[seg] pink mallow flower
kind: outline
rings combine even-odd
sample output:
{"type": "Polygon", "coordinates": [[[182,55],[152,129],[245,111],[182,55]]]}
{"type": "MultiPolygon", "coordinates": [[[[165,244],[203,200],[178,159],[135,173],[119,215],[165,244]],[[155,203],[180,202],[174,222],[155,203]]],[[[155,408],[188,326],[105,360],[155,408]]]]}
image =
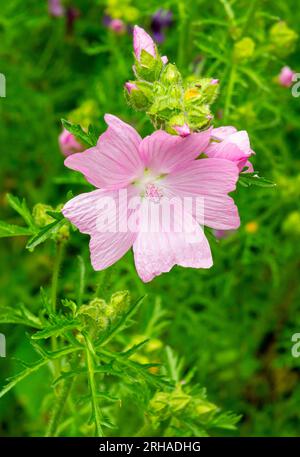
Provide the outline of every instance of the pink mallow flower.
{"type": "Polygon", "coordinates": [[[289,87],[291,86],[293,82],[293,78],[295,73],[290,67],[286,66],[284,66],[281,70],[280,74],[278,76],[278,80],[280,85],[284,87],[289,87]]]}
{"type": "Polygon", "coordinates": [[[240,172],[247,166],[247,172],[253,172],[253,167],[249,160],[251,155],[255,154],[251,148],[248,133],[245,131],[238,131],[234,126],[223,126],[212,130],[212,138],[213,140],[205,151],[205,155],[210,158],[222,158],[233,162],[237,165],[240,172]]]}
{"type": "Polygon", "coordinates": [[[84,146],[77,141],[74,135],[69,132],[65,129],[64,128],[62,132],[59,136],[59,145],[62,152],[64,156],[68,156],[75,153],[81,152],[85,149],[84,146]]]}
{"type": "Polygon", "coordinates": [[[143,281],[147,282],[164,272],[168,272],[176,264],[185,267],[210,268],[213,263],[209,244],[196,216],[201,218],[200,223],[216,229],[227,230],[238,228],[240,222],[237,208],[228,193],[234,190],[239,173],[237,166],[228,160],[209,158],[196,159],[207,147],[210,140],[211,130],[191,134],[185,138],[172,135],[160,130],[142,139],[135,129],[114,116],[107,114],[104,118],[109,127],[98,139],[97,145],[79,154],[73,154],[65,159],[65,166],[81,172],[90,183],[97,187],[97,190],[79,195],[66,203],[62,212],[82,233],[90,234],[90,247],[91,261],[95,270],[102,270],[117,262],[132,246],[137,272],[143,281]],[[169,230],[163,230],[159,224],[156,230],[150,229],[152,222],[157,222],[155,217],[149,221],[146,216],[149,208],[155,212],[164,215],[166,200],[170,202],[175,197],[182,201],[187,197],[203,200],[202,215],[192,206],[184,207],[180,217],[175,207],[172,220],[176,222],[181,217],[184,221],[184,227],[181,231],[172,226],[169,230]],[[140,201],[138,205],[125,204],[120,194],[125,192],[131,202],[134,197],[140,201]],[[129,228],[132,219],[137,220],[136,231],[129,228]],[[102,220],[109,220],[107,230],[102,230],[102,220]],[[107,198],[117,204],[103,204],[107,198]]]}

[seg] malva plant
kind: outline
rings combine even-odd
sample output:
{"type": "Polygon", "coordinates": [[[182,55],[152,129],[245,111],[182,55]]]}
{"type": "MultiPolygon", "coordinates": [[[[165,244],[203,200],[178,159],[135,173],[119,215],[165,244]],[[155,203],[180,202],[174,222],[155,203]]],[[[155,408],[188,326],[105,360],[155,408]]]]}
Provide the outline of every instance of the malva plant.
{"type": "Polygon", "coordinates": [[[25,201],[8,194],[8,203],[24,219],[25,227],[0,222],[0,236],[30,236],[26,248],[33,250],[46,241],[51,239],[56,249],[50,294],[41,288],[41,308],[35,313],[26,307],[0,308],[1,323],[22,324],[32,330],[29,340],[41,359],[29,365],[8,381],[0,393],[1,398],[24,379],[47,366],[53,392],[46,406],[48,425],[45,433],[48,437],[73,433],[74,425],[85,435],[102,436],[113,432],[117,411],[121,404],[134,400],[136,414],[142,416],[142,424],[137,434],[205,436],[216,428],[233,429],[240,418],[233,413],[222,413],[215,404],[207,400],[205,390],[192,383],[193,372],[187,372],[174,352],[168,347],[162,356],[158,330],[154,336],[155,323],[160,330],[167,322],[167,317],[159,304],[153,304],[143,336],[129,345],[124,343],[124,337],[145,297],[132,302],[129,290],[109,293],[108,267],[119,259],[133,246],[137,272],[145,283],[177,264],[185,267],[208,268],[213,264],[210,249],[204,230],[200,225],[218,230],[230,230],[238,228],[240,221],[237,209],[229,193],[234,191],[237,181],[245,186],[270,184],[255,173],[249,160],[253,153],[247,133],[229,126],[213,129],[210,107],[218,92],[218,80],[213,77],[184,80],[176,66],[160,55],[150,36],[137,25],[134,30],[135,80],[125,84],[126,98],[133,108],[146,112],[157,130],[143,140],[134,128],[112,115],[104,116],[109,128],[99,138],[95,126],[83,127],[63,120],[64,127],[73,137],[64,132],[61,138],[67,157],[66,166],[81,173],[97,190],[78,196],[55,208],[45,204],[37,204],[31,212],[25,201]],[[75,229],[74,225],[82,232],[91,235],[90,247],[92,264],[95,269],[106,271],[93,296],[85,302],[85,264],[81,256],[78,260],[78,275],[73,279],[79,284],[75,300],[58,298],[58,279],[68,241],[75,229]],[[142,219],[150,207],[163,216],[166,208],[162,202],[174,197],[180,202],[191,197],[191,212],[171,212],[171,223],[183,218],[185,231],[163,230],[158,218],[158,231],[152,233],[142,219]],[[107,196],[116,202],[116,195],[125,190],[132,197],[137,197],[137,207],[117,207],[112,215],[104,207],[104,215],[109,221],[106,232],[100,231],[97,221],[103,208],[102,199],[107,196]],[[137,230],[111,230],[116,218],[120,220],[125,222],[134,217],[137,230]],[[193,205],[199,196],[203,204],[200,221],[193,205]],[[77,152],[83,143],[90,148],[82,152],[77,152]],[[151,350],[151,339],[159,343],[151,350]],[[142,358],[143,352],[149,355],[146,362],[142,358]]]}

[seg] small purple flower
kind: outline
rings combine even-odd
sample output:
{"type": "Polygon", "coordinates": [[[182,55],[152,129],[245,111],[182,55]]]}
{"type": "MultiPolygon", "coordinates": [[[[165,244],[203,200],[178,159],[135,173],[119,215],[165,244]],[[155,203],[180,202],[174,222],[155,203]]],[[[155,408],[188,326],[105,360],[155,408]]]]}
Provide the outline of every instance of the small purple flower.
{"type": "Polygon", "coordinates": [[[61,3],[61,0],[48,0],[48,8],[49,14],[53,16],[54,17],[60,17],[64,16],[65,12],[65,10],[61,3]]]}
{"type": "Polygon", "coordinates": [[[151,29],[153,33],[153,37],[157,43],[161,43],[165,40],[164,29],[170,27],[172,24],[173,19],[173,15],[171,11],[165,10],[161,8],[160,9],[156,11],[152,17],[151,24],[151,29]]]}
{"type": "Polygon", "coordinates": [[[211,85],[215,85],[219,84],[219,79],[212,79],[210,83],[211,85]]]}

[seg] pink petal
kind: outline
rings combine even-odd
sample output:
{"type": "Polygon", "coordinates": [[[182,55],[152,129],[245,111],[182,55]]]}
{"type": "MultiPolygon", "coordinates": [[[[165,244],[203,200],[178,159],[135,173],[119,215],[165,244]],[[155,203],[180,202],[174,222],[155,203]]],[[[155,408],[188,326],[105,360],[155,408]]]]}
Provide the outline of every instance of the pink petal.
{"type": "Polygon", "coordinates": [[[238,130],[235,127],[231,126],[221,126],[223,127],[215,128],[212,131],[212,139],[219,141],[223,141],[228,135],[230,135],[238,130]]]}
{"type": "Polygon", "coordinates": [[[161,130],[155,132],[151,135],[143,139],[140,145],[140,153],[146,165],[146,166],[159,173],[167,173],[177,169],[182,168],[189,162],[196,158],[205,150],[209,143],[211,134],[211,129],[209,129],[199,133],[194,133],[184,138],[169,134],[161,130]]]}
{"type": "MultiPolygon", "coordinates": [[[[127,203],[124,199],[119,200],[119,191],[104,191],[99,189],[88,193],[81,194],[67,202],[62,211],[65,217],[69,219],[82,233],[86,233],[91,236],[90,245],[91,262],[95,270],[101,270],[106,268],[113,264],[123,256],[131,247],[136,238],[136,233],[128,230],[122,231],[122,227],[126,226],[127,220],[134,211],[128,209],[127,203]]],[[[128,188],[128,198],[136,194],[135,188],[128,188]]]]}
{"type": "Polygon", "coordinates": [[[134,26],[133,35],[133,40],[134,52],[137,59],[139,60],[141,55],[142,50],[144,50],[148,53],[154,57],[156,57],[156,50],[154,42],[148,33],[143,29],[136,25],[134,26]]]}
{"type": "Polygon", "coordinates": [[[141,138],[134,128],[114,116],[106,114],[105,120],[109,127],[99,138],[97,146],[91,148],[80,154],[74,154],[65,160],[65,165],[70,168],[79,171],[84,174],[87,180],[92,184],[99,188],[104,187],[107,189],[115,189],[127,186],[131,182],[139,176],[143,169],[143,164],[139,154],[139,146],[141,138]]]}
{"type": "Polygon", "coordinates": [[[211,158],[221,158],[229,160],[235,162],[241,171],[245,165],[249,156],[254,153],[251,149],[248,135],[246,131],[240,131],[229,135],[221,142],[212,142],[208,147],[205,152],[206,155],[211,158]]]}
{"type": "Polygon", "coordinates": [[[195,197],[202,197],[204,200],[204,214],[202,207],[193,209],[199,211],[201,212],[194,213],[198,221],[209,227],[222,230],[234,229],[240,226],[240,221],[237,208],[232,199],[227,194],[235,189],[237,180],[239,175],[239,168],[232,162],[225,159],[199,159],[186,166],[186,168],[175,172],[167,176],[161,180],[161,185],[175,195],[182,197],[188,196],[195,197]]]}
{"type": "Polygon", "coordinates": [[[213,265],[209,244],[201,227],[196,222],[190,214],[183,212],[178,216],[175,210],[174,217],[177,221],[180,216],[184,221],[184,229],[178,232],[174,230],[166,231],[162,231],[161,228],[157,231],[145,230],[140,231],[134,243],[133,247],[135,263],[138,274],[144,282],[148,282],[162,273],[170,271],[174,265],[179,265],[184,267],[201,268],[209,268],[213,265]]]}

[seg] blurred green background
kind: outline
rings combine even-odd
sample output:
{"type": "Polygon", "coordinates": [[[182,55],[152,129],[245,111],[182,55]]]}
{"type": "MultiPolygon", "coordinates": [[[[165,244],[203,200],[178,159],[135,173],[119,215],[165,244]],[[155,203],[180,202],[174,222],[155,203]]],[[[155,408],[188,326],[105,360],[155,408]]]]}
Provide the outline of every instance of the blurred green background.
{"type": "MultiPolygon", "coordinates": [[[[255,170],[278,185],[271,188],[238,186],[235,198],[242,220],[240,229],[229,237],[218,241],[209,236],[215,264],[209,271],[175,268],[145,286],[135,272],[132,254],[128,254],[112,268],[108,290],[129,289],[135,299],[147,292],[147,298],[139,313],[136,325],[126,338],[133,339],[144,333],[148,317],[156,302],[165,312],[166,325],[151,328],[150,335],[162,345],[170,345],[184,361],[185,369],[194,369],[194,383],[208,388],[208,398],[223,409],[243,415],[233,436],[300,436],[300,358],[291,357],[292,335],[300,331],[299,255],[300,251],[300,150],[299,145],[300,99],[292,96],[290,88],[279,86],[278,75],[282,67],[288,64],[295,72],[299,66],[299,44],[293,32],[299,30],[300,12],[293,0],[185,1],[128,1],[72,0],[64,2],[65,12],[58,18],[50,14],[46,0],[8,0],[0,6],[0,72],[6,76],[6,98],[0,98],[0,183],[0,219],[17,225],[21,220],[7,204],[6,194],[11,193],[26,198],[29,208],[40,202],[56,206],[66,201],[69,189],[76,195],[89,189],[81,184],[68,184],[65,179],[73,173],[65,169],[58,143],[62,118],[90,121],[104,131],[103,114],[112,113],[135,126],[143,136],[154,130],[144,113],[135,113],[125,104],[123,85],[132,75],[132,43],[131,26],[137,23],[151,33],[151,17],[160,7],[173,13],[173,23],[164,31],[165,39],[159,46],[161,53],[177,64],[184,76],[194,73],[220,79],[221,94],[213,107],[216,125],[232,125],[248,131],[255,154],[253,161],[255,170]],[[241,44],[244,54],[232,76],[233,48],[247,36],[254,42],[241,44]],[[123,20],[122,32],[113,29],[105,16],[123,20]]],[[[0,306],[11,307],[23,302],[33,313],[40,308],[39,287],[50,288],[54,250],[51,243],[43,244],[32,253],[25,250],[26,239],[20,237],[1,240],[0,306]]],[[[21,383],[0,401],[0,436],[42,434],[46,417],[44,413],[51,382],[45,368],[21,383]]],[[[87,277],[86,300],[96,287],[99,277],[89,264],[88,237],[76,232],[69,243],[61,274],[59,296],[73,298],[76,287],[77,255],[84,257],[87,277]]],[[[7,358],[0,358],[0,385],[16,371],[17,359],[29,362],[36,357],[28,341],[28,329],[21,325],[0,325],[0,333],[6,334],[7,358]]],[[[129,420],[126,402],[124,408],[118,409],[116,435],[135,434],[139,428],[134,409],[129,420]]],[[[151,355],[143,354],[143,358],[151,360],[151,355]]]]}

